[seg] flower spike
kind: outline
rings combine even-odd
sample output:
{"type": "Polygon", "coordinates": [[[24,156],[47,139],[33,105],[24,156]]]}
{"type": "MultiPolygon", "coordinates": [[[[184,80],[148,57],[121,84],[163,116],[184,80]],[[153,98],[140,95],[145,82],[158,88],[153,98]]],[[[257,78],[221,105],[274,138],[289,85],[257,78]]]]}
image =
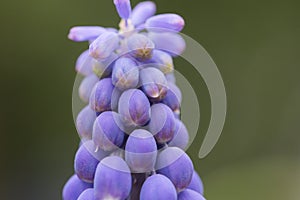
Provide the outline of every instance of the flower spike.
{"type": "Polygon", "coordinates": [[[65,185],[63,191],[63,200],[151,200],[156,199],[179,200],[204,199],[202,181],[194,169],[193,163],[184,150],[188,148],[189,142],[188,129],[181,120],[181,101],[184,94],[176,84],[175,71],[173,58],[182,54],[186,46],[185,40],[179,33],[184,27],[184,19],[176,14],[162,14],[156,15],[156,4],[150,0],[139,3],[132,9],[130,0],[112,0],[120,17],[119,29],[94,26],[80,26],[71,28],[68,38],[76,42],[88,41],[90,47],[77,58],[75,69],[83,78],[79,87],[79,96],[85,105],[76,117],[76,128],[81,140],[80,146],[75,156],[74,163],[74,174],[65,185]]]}

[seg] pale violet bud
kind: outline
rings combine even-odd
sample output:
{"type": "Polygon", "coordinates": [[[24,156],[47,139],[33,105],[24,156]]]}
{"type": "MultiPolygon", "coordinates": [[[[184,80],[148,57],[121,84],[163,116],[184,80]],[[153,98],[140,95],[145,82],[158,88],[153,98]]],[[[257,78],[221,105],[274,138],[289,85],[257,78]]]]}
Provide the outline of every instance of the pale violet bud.
{"type": "Polygon", "coordinates": [[[137,173],[141,173],[150,172],[154,170],[157,154],[157,147],[156,142],[152,134],[149,132],[145,130],[141,129],[135,129],[130,135],[126,143],[125,150],[125,160],[129,166],[132,172],[137,173]]]}
{"type": "Polygon", "coordinates": [[[207,200],[199,193],[198,193],[195,191],[189,189],[185,189],[185,190],[179,193],[178,196],[178,200],[193,200],[191,199],[198,200],[207,200]]]}
{"type": "Polygon", "coordinates": [[[145,22],[148,18],[153,16],[155,14],[156,10],[156,6],[154,2],[150,1],[145,1],[137,4],[133,10],[131,16],[132,23],[136,26],[137,26],[145,22]]]}
{"type": "Polygon", "coordinates": [[[188,131],[186,127],[183,123],[183,122],[177,119],[175,119],[175,133],[173,138],[168,144],[168,146],[173,147],[177,147],[183,150],[185,150],[189,142],[189,136],[188,131]]]}
{"type": "Polygon", "coordinates": [[[153,50],[153,55],[151,61],[149,62],[154,64],[152,66],[159,69],[160,70],[165,74],[167,74],[173,72],[174,68],[173,61],[172,57],[167,53],[163,51],[159,50],[153,50]]]}
{"type": "Polygon", "coordinates": [[[137,89],[129,89],[122,93],[122,94],[119,100],[118,108],[118,112],[122,115],[123,121],[127,124],[132,124],[138,126],[143,126],[149,122],[151,114],[150,111],[150,103],[148,99],[144,93],[141,90],[137,89]]]}
{"type": "Polygon", "coordinates": [[[131,13],[131,7],[130,0],[114,0],[114,3],[116,7],[118,13],[120,17],[124,19],[128,19],[130,17],[131,13]]]}
{"type": "Polygon", "coordinates": [[[129,58],[121,58],[116,61],[112,74],[112,81],[115,86],[116,87],[121,90],[125,90],[127,89],[134,88],[138,85],[139,79],[139,69],[136,62],[133,60],[129,58]]]}
{"type": "Polygon", "coordinates": [[[151,119],[149,123],[149,130],[154,136],[157,142],[161,144],[168,142],[173,139],[175,132],[176,125],[175,118],[170,108],[162,103],[158,103],[151,106],[151,119]]]}
{"type": "Polygon", "coordinates": [[[119,114],[115,112],[111,111],[107,111],[102,113],[96,118],[93,128],[93,133],[92,138],[96,146],[100,148],[105,151],[111,151],[116,149],[122,145],[123,143],[124,138],[124,134],[122,130],[119,114]]]}
{"type": "Polygon", "coordinates": [[[154,43],[147,37],[145,35],[141,34],[135,34],[128,38],[127,43],[128,50],[130,51],[130,54],[138,60],[141,61],[146,61],[152,58],[152,52],[155,47],[154,43]]]}
{"type": "Polygon", "coordinates": [[[182,95],[180,89],[174,84],[170,82],[168,82],[168,85],[169,89],[165,97],[162,101],[162,103],[163,103],[170,107],[174,112],[179,114],[180,112],[180,106],[182,98],[182,95]]]}
{"type": "MultiPolygon", "coordinates": [[[[140,196],[139,200],[177,200],[177,195],[176,190],[174,186],[170,180],[166,177],[162,175],[158,174],[155,174],[146,179],[141,189],[140,196]]],[[[198,200],[196,199],[189,199],[192,200],[198,200]]]]}
{"type": "Polygon", "coordinates": [[[111,82],[111,78],[104,78],[97,82],[92,91],[89,102],[90,107],[97,112],[102,112],[111,110],[111,103],[113,95],[114,87],[112,83],[111,82]]]}
{"type": "Polygon", "coordinates": [[[193,190],[203,195],[204,193],[204,186],[202,181],[199,175],[196,171],[194,171],[191,182],[190,183],[188,187],[186,188],[189,189],[193,190]]]}
{"type": "Polygon", "coordinates": [[[99,79],[95,74],[91,74],[91,75],[85,77],[82,81],[79,87],[79,95],[81,99],[82,100],[87,103],[88,103],[90,95],[91,95],[92,90],[94,86],[99,80],[99,79]]]}
{"type": "Polygon", "coordinates": [[[69,39],[74,41],[76,42],[80,42],[93,40],[97,38],[99,36],[106,31],[106,29],[102,27],[96,26],[77,26],[72,28],[71,28],[69,33],[68,36],[69,39]]]}
{"type": "Polygon", "coordinates": [[[179,34],[170,32],[160,33],[149,32],[148,37],[154,42],[155,46],[155,48],[161,50],[165,51],[169,53],[174,57],[181,55],[184,51],[186,47],[186,45],[185,41],[179,34]]]}
{"type": "Polygon", "coordinates": [[[109,57],[119,46],[119,38],[117,33],[111,32],[105,32],[102,34],[95,40],[90,44],[90,48],[89,51],[90,55],[96,59],[104,59],[109,57]]]}
{"type": "Polygon", "coordinates": [[[90,189],[87,189],[83,192],[81,193],[77,200],[94,200],[94,189],[92,188],[88,188],[90,189]]]}
{"type": "Polygon", "coordinates": [[[95,200],[125,200],[129,195],[131,190],[132,184],[132,179],[129,168],[125,161],[121,158],[117,156],[110,156],[103,159],[98,165],[96,170],[94,182],[95,200]]]}
{"type": "Polygon", "coordinates": [[[118,56],[117,57],[116,53],[112,52],[110,56],[104,59],[100,60],[93,59],[95,60],[92,63],[92,69],[95,74],[100,78],[105,78],[111,75],[114,63],[118,56]]]}
{"type": "Polygon", "coordinates": [[[142,69],[140,72],[140,82],[142,86],[142,89],[146,95],[150,98],[159,100],[164,98],[167,93],[168,90],[167,81],[164,75],[161,71],[157,69],[152,67],[147,67],[149,68],[142,69]]]}
{"type": "Polygon", "coordinates": [[[108,155],[108,153],[101,150],[96,147],[92,140],[89,140],[79,147],[78,151],[76,153],[74,161],[74,168],[75,172],[80,179],[84,181],[89,183],[93,183],[95,171],[98,164],[100,160],[101,160],[108,155]]]}
{"type": "Polygon", "coordinates": [[[118,30],[117,29],[112,27],[109,27],[105,29],[110,32],[118,33],[118,30]]]}
{"type": "Polygon", "coordinates": [[[161,14],[149,18],[146,22],[145,24],[145,28],[150,31],[159,32],[171,31],[174,32],[179,32],[183,29],[185,24],[184,19],[180,16],[176,14],[161,14]]]}
{"type": "Polygon", "coordinates": [[[174,147],[169,147],[165,149],[158,155],[158,156],[156,165],[157,173],[161,174],[169,178],[172,182],[176,188],[178,192],[179,192],[185,189],[190,183],[191,182],[194,170],[193,164],[191,160],[187,154],[182,150],[180,148],[174,147]]]}
{"type": "Polygon", "coordinates": [[[91,106],[87,106],[81,110],[77,116],[76,121],[76,128],[79,135],[81,139],[91,139],[92,135],[93,125],[96,118],[96,112],[89,107],[91,106]]]}
{"type": "Polygon", "coordinates": [[[94,60],[89,54],[89,51],[87,50],[82,53],[81,54],[78,58],[76,62],[75,69],[78,73],[82,75],[87,76],[93,73],[92,67],[94,60]]]}
{"type": "Polygon", "coordinates": [[[174,74],[175,73],[169,73],[165,75],[166,78],[169,83],[177,84],[176,83],[176,78],[174,74]]]}
{"type": "Polygon", "coordinates": [[[80,180],[76,174],[72,176],[71,176],[64,186],[62,194],[63,200],[75,200],[79,197],[82,192],[89,188],[92,188],[93,186],[93,184],[84,182],[85,181],[80,180]]]}

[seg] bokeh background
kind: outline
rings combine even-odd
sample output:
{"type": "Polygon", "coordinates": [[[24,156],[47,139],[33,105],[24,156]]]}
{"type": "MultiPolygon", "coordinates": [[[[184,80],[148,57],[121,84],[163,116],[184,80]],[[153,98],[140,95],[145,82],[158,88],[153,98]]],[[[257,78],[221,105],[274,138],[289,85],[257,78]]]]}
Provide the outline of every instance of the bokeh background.
{"type": "MultiPolygon", "coordinates": [[[[195,39],[204,46],[218,66],[224,80],[228,97],[228,113],[223,133],[217,145],[207,158],[201,160],[197,157],[210,117],[210,102],[206,86],[202,79],[181,59],[175,60],[176,68],[189,79],[197,93],[201,107],[201,126],[196,139],[188,151],[205,183],[205,193],[208,200],[250,200],[254,199],[293,200],[300,200],[300,88],[300,38],[300,2],[295,0],[268,0],[238,1],[234,0],[200,1],[167,0],[158,2],[158,12],[175,12],[184,16],[187,25],[183,32],[195,39]]],[[[73,83],[75,78],[74,64],[77,56],[88,46],[84,43],[74,43],[66,39],[68,29],[75,25],[91,25],[116,26],[119,20],[111,0],[29,0],[25,1],[0,1],[0,21],[1,89],[0,130],[1,134],[0,151],[0,169],[1,173],[0,184],[1,200],[54,200],[61,199],[61,192],[64,182],[73,172],[73,157],[79,141],[73,121],[71,104],[73,83]]],[[[133,0],[133,5],[139,1],[133,0]]]]}

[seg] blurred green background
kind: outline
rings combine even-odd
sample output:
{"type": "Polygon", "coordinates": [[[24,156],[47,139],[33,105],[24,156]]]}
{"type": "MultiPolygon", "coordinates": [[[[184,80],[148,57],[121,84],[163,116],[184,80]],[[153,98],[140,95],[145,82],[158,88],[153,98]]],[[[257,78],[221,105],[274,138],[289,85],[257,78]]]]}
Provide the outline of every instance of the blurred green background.
{"type": "MultiPolygon", "coordinates": [[[[218,66],[224,80],[228,97],[228,113],[223,133],[217,145],[211,154],[201,161],[197,157],[199,148],[208,125],[210,114],[208,93],[204,83],[182,59],[175,60],[176,68],[189,78],[197,92],[201,106],[201,127],[198,135],[188,152],[192,159],[205,184],[207,200],[246,200],[251,199],[300,200],[300,88],[299,70],[300,64],[299,56],[300,50],[300,2],[295,0],[280,1],[276,0],[259,0],[198,1],[167,0],[158,2],[158,12],[175,12],[184,16],[187,25],[183,32],[195,39],[208,51],[218,66]]],[[[73,121],[71,104],[73,83],[75,78],[74,63],[80,52],[87,48],[87,44],[68,41],[66,37],[69,27],[76,25],[91,25],[116,26],[119,20],[111,0],[87,0],[83,1],[73,0],[30,0],[26,1],[0,1],[1,80],[1,103],[0,120],[1,139],[0,152],[1,160],[0,199],[53,200],[61,199],[61,190],[65,181],[73,172],[73,157],[79,141],[73,121]]]]}

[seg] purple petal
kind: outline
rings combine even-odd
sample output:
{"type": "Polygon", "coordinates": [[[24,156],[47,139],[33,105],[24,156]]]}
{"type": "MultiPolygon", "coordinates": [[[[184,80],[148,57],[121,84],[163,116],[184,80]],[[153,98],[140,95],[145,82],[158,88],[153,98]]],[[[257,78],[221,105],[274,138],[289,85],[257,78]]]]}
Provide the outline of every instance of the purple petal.
{"type": "Polygon", "coordinates": [[[156,32],[162,32],[169,31],[180,32],[183,28],[185,24],[184,19],[180,16],[176,14],[159,14],[161,15],[157,15],[150,18],[146,21],[146,28],[149,30],[156,32]]]}
{"type": "Polygon", "coordinates": [[[136,26],[137,26],[143,23],[150,17],[154,15],[156,11],[156,6],[154,2],[150,1],[144,1],[146,2],[142,2],[136,5],[132,12],[131,17],[132,23],[136,26]]]}
{"type": "Polygon", "coordinates": [[[83,75],[86,76],[87,76],[93,73],[92,68],[92,67],[94,60],[90,55],[89,57],[89,52],[90,51],[86,50],[79,56],[76,62],[75,69],[78,73],[83,75]]]}
{"type": "Polygon", "coordinates": [[[106,31],[106,29],[102,27],[96,26],[79,26],[71,28],[69,33],[68,36],[69,39],[74,41],[76,42],[80,42],[87,41],[95,39],[104,32],[106,31]]]}
{"type": "Polygon", "coordinates": [[[115,28],[109,27],[105,29],[110,32],[118,33],[118,30],[115,28]]]}
{"type": "Polygon", "coordinates": [[[130,0],[114,0],[114,3],[116,7],[118,13],[120,17],[124,19],[128,19],[130,17],[131,11],[131,7],[130,0]]]}

